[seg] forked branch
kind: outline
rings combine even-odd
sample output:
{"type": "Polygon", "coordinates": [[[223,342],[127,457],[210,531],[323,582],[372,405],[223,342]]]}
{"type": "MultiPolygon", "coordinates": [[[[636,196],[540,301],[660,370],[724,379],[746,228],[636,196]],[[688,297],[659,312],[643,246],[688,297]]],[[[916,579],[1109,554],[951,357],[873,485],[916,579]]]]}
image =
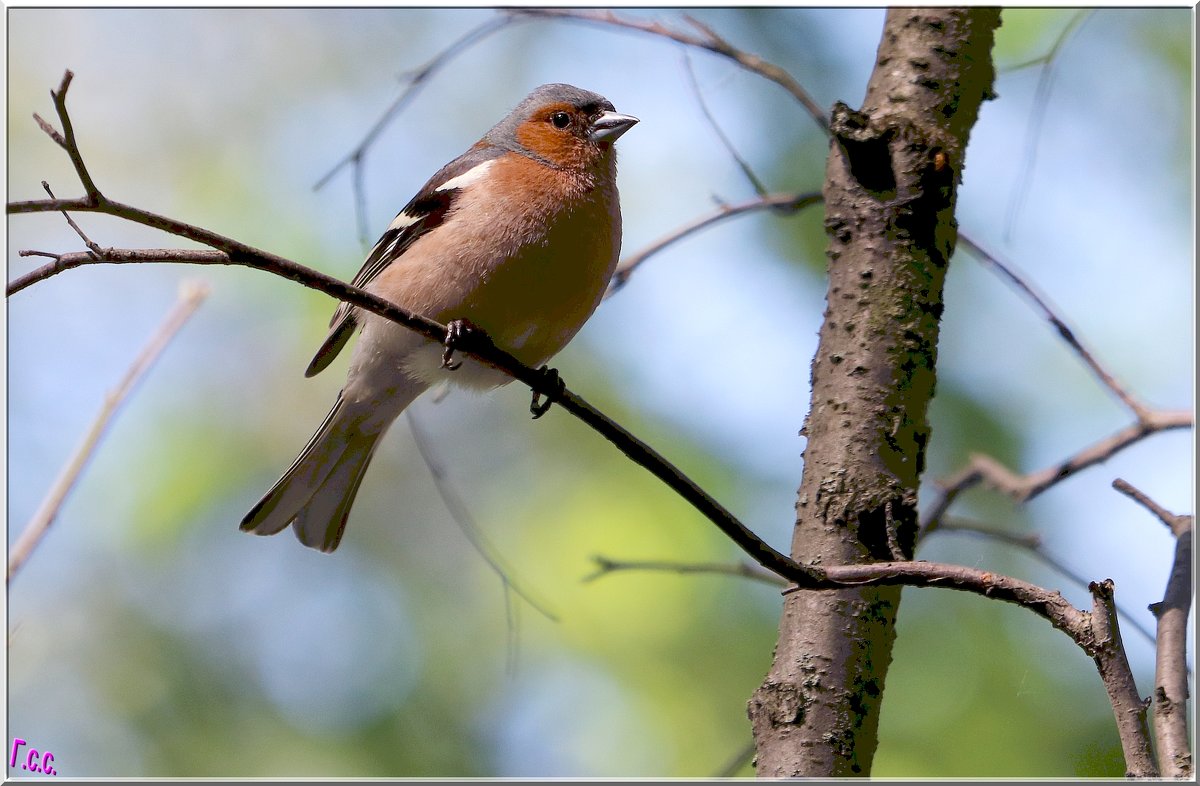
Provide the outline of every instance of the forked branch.
{"type": "Polygon", "coordinates": [[[1112,484],[1116,489],[1144,507],[1170,529],[1176,540],[1174,558],[1162,601],[1150,606],[1157,622],[1155,686],[1153,697],[1154,715],[1153,722],[1157,743],[1158,765],[1163,776],[1185,779],[1193,778],[1194,770],[1188,727],[1187,701],[1189,697],[1188,686],[1187,647],[1190,639],[1187,633],[1187,622],[1191,608],[1193,589],[1192,562],[1193,516],[1172,514],[1124,479],[1118,479],[1112,484]]]}

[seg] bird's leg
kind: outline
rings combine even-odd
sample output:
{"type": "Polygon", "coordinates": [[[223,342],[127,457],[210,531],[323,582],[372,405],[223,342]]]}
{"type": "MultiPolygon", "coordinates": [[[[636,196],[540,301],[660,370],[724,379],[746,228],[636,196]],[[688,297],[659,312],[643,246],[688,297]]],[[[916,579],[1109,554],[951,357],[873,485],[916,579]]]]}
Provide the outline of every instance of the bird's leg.
{"type": "Polygon", "coordinates": [[[462,361],[452,362],[453,354],[458,347],[475,335],[482,333],[481,329],[466,319],[456,319],[447,323],[447,331],[443,342],[444,350],[442,357],[441,368],[453,371],[461,367],[462,361]]]}
{"type": "MultiPolygon", "coordinates": [[[[544,415],[551,407],[553,397],[547,397],[543,402],[538,391],[533,390],[530,409],[533,419],[537,419],[544,415]]],[[[543,365],[539,370],[549,385],[555,388],[557,396],[565,390],[565,385],[557,370],[543,365]]]]}

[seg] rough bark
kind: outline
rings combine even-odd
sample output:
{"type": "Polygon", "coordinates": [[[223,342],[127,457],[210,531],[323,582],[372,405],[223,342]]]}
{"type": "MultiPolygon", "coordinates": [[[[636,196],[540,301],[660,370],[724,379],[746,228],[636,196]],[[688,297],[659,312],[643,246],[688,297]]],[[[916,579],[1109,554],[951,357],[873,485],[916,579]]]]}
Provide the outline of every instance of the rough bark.
{"type": "MultiPolygon", "coordinates": [[[[825,185],[829,281],[825,318],[812,371],[812,400],[803,435],[808,438],[791,553],[797,561],[828,565],[911,558],[917,523],[917,490],[929,433],[925,412],[934,390],[936,352],[945,271],[956,240],[955,196],[968,136],[982,101],[990,97],[994,74],[990,56],[999,10],[938,8],[889,10],[863,107],[857,112],[840,103],[834,107],[825,185]]],[[[764,777],[869,775],[877,743],[878,716],[891,655],[900,588],[873,587],[856,590],[794,592],[786,598],[773,665],[748,705],[757,747],[757,772],[764,777]]]]}

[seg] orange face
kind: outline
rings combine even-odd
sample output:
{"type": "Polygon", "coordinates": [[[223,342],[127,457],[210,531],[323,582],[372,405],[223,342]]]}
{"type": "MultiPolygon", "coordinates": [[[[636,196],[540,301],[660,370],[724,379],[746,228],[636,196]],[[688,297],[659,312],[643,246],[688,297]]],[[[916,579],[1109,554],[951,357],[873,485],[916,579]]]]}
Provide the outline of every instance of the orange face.
{"type": "Polygon", "coordinates": [[[592,118],[584,111],[566,102],[548,104],[538,109],[525,121],[516,128],[516,139],[521,145],[559,167],[585,169],[589,168],[612,147],[610,143],[592,141],[589,137],[592,118]]]}

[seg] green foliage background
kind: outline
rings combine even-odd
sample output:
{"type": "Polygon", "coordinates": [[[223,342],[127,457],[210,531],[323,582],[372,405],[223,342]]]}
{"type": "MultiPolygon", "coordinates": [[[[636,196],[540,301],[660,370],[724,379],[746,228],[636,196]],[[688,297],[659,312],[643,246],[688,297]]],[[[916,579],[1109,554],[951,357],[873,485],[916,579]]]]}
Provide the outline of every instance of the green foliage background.
{"type": "MultiPolygon", "coordinates": [[[[421,402],[414,411],[454,486],[519,582],[558,617],[554,622],[506,591],[449,517],[404,426],[390,434],[364,485],[343,547],[332,557],[303,550],[289,534],[263,540],[238,534],[235,524],[309,436],[339,386],[345,361],[311,382],[300,375],[333,307],[326,297],[244,270],[105,267],[71,272],[14,297],[8,309],[8,524],[11,544],[100,402],[172,302],[180,280],[202,278],[214,293],[131,402],[39,551],[8,589],[8,732],[53,753],[64,776],[709,776],[730,765],[748,776],[746,701],[768,667],[780,602],[776,588],[730,577],[628,572],[591,580],[593,558],[734,562],[740,555],[684,504],[561,411],[530,424],[522,390],[421,402]]],[[[44,178],[64,197],[77,189],[67,161],[28,118],[53,115],[46,91],[74,68],[70,107],[95,179],[114,198],[185,219],[347,278],[361,259],[348,176],[315,193],[311,184],[353,146],[399,89],[396,78],[492,14],[485,10],[12,10],[8,11],[8,198],[39,199],[44,178]]],[[[1035,103],[1038,67],[1013,68],[1047,52],[1075,11],[1006,10],[996,49],[999,100],[986,106],[966,160],[961,229],[1014,261],[1058,304],[1120,378],[1159,406],[1192,404],[1191,261],[1191,11],[1095,11],[1060,50],[1047,103],[1035,103]],[[1022,188],[1027,195],[1007,236],[1005,215],[1022,188]]],[[[822,308],[824,260],[820,213],[788,218],[758,215],[709,231],[652,260],[556,362],[570,385],[654,445],[780,548],[788,543],[810,362],[822,308]]],[[[676,48],[653,38],[570,24],[530,23],[495,34],[442,71],[369,151],[366,173],[369,222],[375,233],[437,166],[462,151],[536,83],[567,80],[599,91],[644,121],[620,143],[628,251],[750,189],[699,114],[676,48]]],[[[1019,609],[949,592],[906,590],[881,726],[875,776],[1119,776],[1123,771],[1110,711],[1091,663],[1046,624],[1019,609]]],[[[1034,314],[997,280],[960,254],[950,274],[929,480],[948,475],[977,450],[1029,471],[1120,428],[1128,418],[1034,314]]],[[[1039,532],[1050,550],[1087,578],[1113,577],[1136,623],[1165,580],[1171,544],[1156,522],[1106,488],[1120,474],[1181,513],[1192,509],[1191,435],[1162,435],[1019,510],[983,491],[967,495],[958,513],[1013,532],[1039,532]]],[[[880,11],[708,9],[693,12],[737,45],[787,67],[824,105],[861,100],[883,17],[880,11]]],[[[715,115],[773,190],[819,189],[827,142],[780,90],[711,57],[692,55],[715,115]]],[[[920,556],[981,566],[1049,584],[1084,604],[1087,592],[1025,554],[983,539],[948,534],[931,539],[920,556]]],[[[9,219],[9,276],[31,268],[16,249],[75,250],[77,241],[58,216],[9,219]]],[[[82,224],[102,246],[175,245],[154,233],[88,215],[82,224]]],[[[1130,630],[1125,633],[1144,693],[1149,693],[1153,650],[1130,630]]],[[[629,13],[682,26],[682,9],[629,13]]]]}

